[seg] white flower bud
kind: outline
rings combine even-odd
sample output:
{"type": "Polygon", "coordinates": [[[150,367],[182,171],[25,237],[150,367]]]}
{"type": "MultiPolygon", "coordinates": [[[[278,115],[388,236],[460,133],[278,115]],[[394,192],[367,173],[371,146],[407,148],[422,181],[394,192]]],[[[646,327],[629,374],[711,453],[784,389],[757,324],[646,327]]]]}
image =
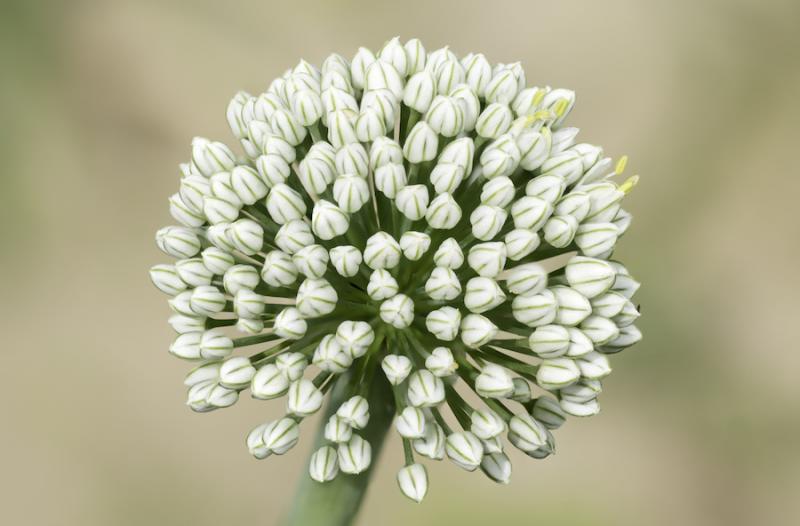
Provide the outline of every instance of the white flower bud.
{"type": "Polygon", "coordinates": [[[398,294],[380,304],[380,316],[382,320],[396,328],[401,329],[408,327],[412,322],[414,318],[414,305],[412,300],[407,296],[403,294],[398,294]]]}
{"type": "Polygon", "coordinates": [[[586,223],[600,223],[613,221],[620,209],[620,203],[625,194],[617,188],[616,184],[609,182],[603,182],[580,188],[588,194],[590,202],[590,210],[585,219],[586,223]]]}
{"type": "Polygon", "coordinates": [[[387,129],[385,121],[379,110],[373,107],[366,107],[361,110],[356,120],[354,129],[359,140],[366,143],[373,141],[379,137],[383,136],[387,133],[387,129]]]}
{"type": "Polygon", "coordinates": [[[352,110],[337,110],[329,113],[327,117],[328,123],[328,138],[330,143],[337,149],[349,144],[358,142],[358,137],[355,128],[355,123],[359,113],[352,110]]]}
{"type": "Polygon", "coordinates": [[[541,101],[550,88],[531,87],[520,90],[512,103],[512,107],[515,113],[519,116],[528,116],[533,115],[540,109],[541,101]]]}
{"type": "Polygon", "coordinates": [[[535,232],[542,227],[553,212],[553,208],[551,204],[537,197],[526,196],[517,200],[511,207],[511,214],[516,228],[526,229],[535,232]]]}
{"type": "Polygon", "coordinates": [[[354,143],[343,146],[335,155],[335,167],[337,172],[341,174],[351,174],[359,176],[363,178],[367,176],[369,167],[369,157],[364,146],[359,143],[354,143]]]}
{"type": "Polygon", "coordinates": [[[291,352],[289,353],[281,354],[276,358],[275,365],[284,377],[290,382],[291,382],[301,379],[308,364],[305,356],[298,352],[291,352]]]}
{"type": "Polygon", "coordinates": [[[213,362],[211,363],[206,363],[192,369],[186,376],[184,380],[184,385],[188,387],[192,387],[199,384],[210,382],[215,382],[219,380],[219,374],[221,365],[220,362],[213,362]]]}
{"type": "Polygon", "coordinates": [[[495,482],[502,484],[509,484],[512,469],[510,459],[503,452],[488,453],[484,456],[480,466],[484,473],[495,482]]]}
{"type": "Polygon", "coordinates": [[[186,333],[202,331],[205,329],[205,324],[206,318],[195,315],[197,314],[186,315],[178,313],[171,316],[168,320],[168,322],[173,329],[179,334],[186,334],[186,333]]]}
{"type": "Polygon", "coordinates": [[[191,298],[194,291],[192,290],[187,290],[178,294],[169,300],[168,303],[171,309],[178,314],[186,316],[198,316],[200,315],[191,309],[191,298]]]}
{"type": "Polygon", "coordinates": [[[409,404],[415,407],[432,407],[438,405],[444,401],[445,395],[445,388],[442,380],[426,369],[422,369],[415,372],[410,375],[408,381],[408,388],[407,395],[409,404]]]}
{"type": "Polygon", "coordinates": [[[312,479],[321,483],[333,480],[337,475],[339,470],[338,465],[337,453],[335,449],[329,446],[323,446],[317,450],[311,455],[309,467],[309,474],[312,479]]]}
{"type": "Polygon", "coordinates": [[[278,336],[292,340],[296,340],[302,338],[305,334],[307,330],[307,322],[301,316],[300,312],[294,307],[287,307],[277,314],[273,323],[274,332],[278,336]]]}
{"type": "Polygon", "coordinates": [[[638,308],[629,300],[625,302],[625,303],[621,311],[610,319],[619,327],[622,328],[629,326],[637,320],[640,316],[638,308]]]}
{"type": "Polygon", "coordinates": [[[461,314],[459,310],[452,307],[446,306],[429,313],[426,317],[426,329],[438,339],[444,341],[450,341],[454,340],[458,333],[461,323],[461,314]]]}
{"type": "Polygon", "coordinates": [[[390,91],[396,99],[400,99],[403,95],[404,79],[395,67],[390,63],[380,60],[371,64],[366,71],[364,90],[367,91],[382,89],[386,89],[390,91]]]}
{"type": "Polygon", "coordinates": [[[575,91],[559,88],[553,90],[546,94],[542,102],[542,108],[553,109],[561,100],[566,101],[566,105],[560,116],[555,119],[551,125],[551,129],[557,129],[561,124],[574,106],[575,102],[575,91]]]}
{"type": "Polygon", "coordinates": [[[314,207],[312,215],[312,228],[314,233],[323,240],[329,240],[344,234],[349,227],[349,216],[337,206],[323,199],[317,202],[314,207]]]}
{"type": "Polygon", "coordinates": [[[407,74],[412,75],[423,70],[424,70],[427,59],[427,54],[423,45],[419,39],[414,38],[406,42],[404,46],[403,45],[407,58],[407,74]]]}
{"type": "Polygon", "coordinates": [[[486,241],[493,239],[500,231],[505,223],[508,214],[504,209],[496,206],[491,206],[482,204],[475,208],[470,217],[473,235],[479,240],[486,241]]]}
{"type": "Polygon", "coordinates": [[[303,89],[294,93],[291,99],[293,116],[298,123],[303,126],[311,126],[319,120],[323,112],[323,108],[320,96],[317,92],[309,89],[303,89]]]}
{"type": "Polygon", "coordinates": [[[327,87],[321,94],[321,98],[324,110],[322,118],[322,123],[326,126],[331,127],[330,119],[332,114],[339,111],[353,112],[357,113],[359,109],[358,104],[352,92],[339,87],[327,87]]]}
{"type": "MultiPolygon", "coordinates": [[[[150,272],[151,281],[158,289],[167,294],[173,296],[187,289],[187,284],[182,280],[174,265],[161,264],[151,267],[150,272]]],[[[187,262],[192,260],[183,260],[187,262]]]]}
{"type": "Polygon", "coordinates": [[[419,439],[425,436],[426,425],[425,416],[421,409],[414,407],[406,407],[398,416],[395,422],[395,426],[398,432],[403,438],[412,439],[419,439]]]}
{"type": "Polygon", "coordinates": [[[351,355],[342,348],[333,334],[324,336],[315,350],[312,361],[314,364],[322,370],[336,374],[340,374],[346,371],[352,364],[353,359],[351,355]]]}
{"type": "MultiPolygon", "coordinates": [[[[199,227],[205,223],[205,214],[204,210],[196,210],[190,205],[184,202],[180,194],[176,193],[169,198],[169,208],[171,216],[182,225],[189,227],[199,227]]],[[[208,198],[204,196],[204,203],[208,198]]]]}
{"type": "Polygon", "coordinates": [[[469,87],[477,93],[480,97],[484,97],[486,93],[486,88],[492,77],[492,70],[491,66],[483,54],[473,54],[471,53],[462,59],[462,64],[465,70],[465,80],[469,87]]]}
{"type": "Polygon", "coordinates": [[[302,160],[298,166],[298,177],[306,190],[319,194],[324,193],[329,184],[333,182],[335,177],[335,169],[333,164],[327,159],[317,155],[309,155],[302,160]]]}
{"type": "Polygon", "coordinates": [[[452,375],[458,367],[454,359],[451,350],[445,347],[436,347],[426,359],[425,363],[425,367],[432,372],[435,376],[442,377],[446,377],[452,375]]]}
{"type": "Polygon", "coordinates": [[[316,318],[333,312],[338,302],[338,296],[335,290],[327,280],[323,279],[309,279],[302,282],[298,290],[296,301],[297,308],[302,317],[307,318],[316,318]]]}
{"type": "Polygon", "coordinates": [[[261,277],[265,283],[273,287],[287,287],[291,285],[296,281],[298,274],[298,269],[292,257],[282,251],[274,250],[266,254],[264,265],[261,271],[261,277]]]}
{"type": "Polygon", "coordinates": [[[541,175],[530,180],[527,184],[525,189],[526,195],[539,198],[552,204],[556,202],[561,196],[565,188],[565,184],[563,179],[559,177],[551,175],[541,175]]]}
{"type": "MultiPolygon", "coordinates": [[[[208,391],[204,403],[215,408],[221,408],[230,407],[238,401],[239,396],[236,390],[229,389],[218,384],[216,384],[208,391]]],[[[199,400],[195,400],[189,406],[202,405],[203,404],[199,400]]],[[[201,411],[202,412],[206,410],[205,406],[201,411]]],[[[196,407],[192,407],[192,409],[196,409],[196,407]]]]}
{"type": "Polygon", "coordinates": [[[475,146],[471,137],[463,137],[450,142],[442,151],[438,159],[438,164],[447,163],[455,164],[462,167],[465,174],[471,173],[473,166],[473,159],[475,152],[475,146]]]}
{"type": "Polygon", "coordinates": [[[446,452],[448,457],[457,465],[468,471],[474,471],[481,463],[483,458],[484,452],[481,441],[469,431],[452,433],[446,438],[446,452]]]}
{"type": "Polygon", "coordinates": [[[355,429],[363,429],[368,424],[370,416],[369,413],[369,404],[365,398],[357,395],[350,398],[341,405],[337,411],[337,416],[345,421],[349,425],[355,429]]]}
{"type": "Polygon", "coordinates": [[[437,266],[432,272],[425,285],[425,292],[431,299],[439,301],[449,301],[454,299],[460,295],[462,290],[461,285],[457,276],[454,271],[448,268],[437,266]]]}
{"type": "Polygon", "coordinates": [[[509,177],[501,176],[489,180],[482,186],[481,197],[481,203],[488,206],[504,208],[513,201],[516,190],[513,183],[509,177]]]}
{"type": "Polygon", "coordinates": [[[392,236],[385,232],[381,231],[371,236],[367,241],[363,257],[366,264],[373,269],[391,269],[395,267],[399,264],[401,252],[400,246],[392,236]]]}
{"type": "Polygon", "coordinates": [[[241,289],[254,290],[260,281],[259,274],[257,270],[251,266],[247,265],[235,265],[230,267],[225,273],[223,277],[223,282],[225,290],[231,295],[235,296],[241,289]]]}
{"type": "Polygon", "coordinates": [[[570,347],[570,334],[567,328],[560,325],[545,325],[539,327],[530,335],[529,342],[532,351],[543,358],[553,358],[564,355],[570,347]]]}
{"type": "Polygon", "coordinates": [[[438,93],[442,95],[448,94],[458,85],[465,81],[465,72],[463,66],[454,58],[448,58],[440,63],[433,71],[438,93]]]}
{"type": "Polygon", "coordinates": [[[308,416],[319,410],[323,401],[323,393],[316,387],[312,381],[305,379],[300,379],[290,384],[287,399],[287,412],[294,415],[302,417],[308,416]]]}
{"type": "Polygon", "coordinates": [[[478,314],[470,314],[463,318],[461,325],[461,338],[463,343],[471,348],[478,348],[492,340],[496,335],[498,331],[498,327],[485,317],[478,314]]]}
{"type": "Polygon", "coordinates": [[[399,41],[399,37],[394,37],[388,42],[387,42],[378,54],[378,58],[382,61],[392,65],[397,72],[402,76],[406,76],[408,69],[408,59],[406,51],[399,41]]]}
{"type": "Polygon", "coordinates": [[[606,261],[589,257],[575,256],[569,262],[566,266],[565,271],[567,280],[570,286],[588,298],[592,299],[603,294],[611,288],[616,277],[616,273],[613,267],[606,261]]]}
{"type": "Polygon", "coordinates": [[[452,269],[458,269],[463,265],[464,259],[463,253],[457,241],[453,238],[449,238],[444,241],[441,244],[434,255],[434,262],[439,267],[444,267],[452,269]]]}
{"type": "Polygon", "coordinates": [[[280,108],[273,112],[270,123],[275,133],[291,145],[296,146],[303,142],[307,134],[307,130],[288,109],[280,108]]]}
{"type": "Polygon", "coordinates": [[[398,484],[403,494],[410,499],[418,503],[424,499],[428,489],[428,479],[426,470],[424,466],[420,464],[413,464],[398,470],[397,477],[398,484]]]}
{"type": "MultiPolygon", "coordinates": [[[[180,199],[187,209],[197,212],[201,212],[203,208],[204,197],[211,195],[211,190],[209,180],[201,175],[188,175],[180,181],[179,195],[180,199]]],[[[234,174],[241,168],[245,167],[235,167],[234,174]]]]}
{"type": "Polygon", "coordinates": [[[228,223],[235,221],[239,215],[239,205],[230,202],[223,199],[211,196],[207,196],[204,200],[204,205],[203,212],[208,219],[209,223],[213,224],[228,223]]]}
{"type": "Polygon", "coordinates": [[[236,158],[232,151],[225,145],[220,142],[213,142],[201,137],[195,137],[192,141],[192,151],[191,158],[193,167],[200,173],[206,177],[210,177],[216,173],[221,172],[230,171],[235,165],[236,158]]]}
{"type": "Polygon", "coordinates": [[[189,333],[180,334],[169,347],[169,352],[179,358],[190,360],[196,360],[201,358],[200,344],[203,333],[201,332],[187,332],[189,333]]]}
{"type": "Polygon", "coordinates": [[[493,103],[510,104],[515,98],[517,94],[517,80],[512,70],[504,69],[496,73],[486,86],[485,98],[488,103],[493,103]]]}
{"type": "Polygon", "coordinates": [[[333,188],[333,194],[340,208],[344,211],[350,213],[354,213],[361,209],[364,204],[369,201],[370,194],[368,185],[366,179],[355,175],[345,174],[336,178],[333,188]]]}
{"type": "Polygon", "coordinates": [[[471,415],[471,422],[470,431],[482,440],[489,440],[498,436],[506,430],[506,424],[504,420],[494,412],[487,409],[488,410],[473,411],[471,415]]]}
{"type": "Polygon", "coordinates": [[[205,359],[218,359],[223,358],[229,355],[233,352],[233,341],[218,329],[212,329],[202,333],[199,345],[199,357],[205,359]]]}
{"type": "Polygon", "coordinates": [[[399,163],[388,163],[376,169],[374,175],[375,187],[391,199],[395,197],[407,184],[407,177],[404,166],[399,163]]]}
{"type": "Polygon", "coordinates": [[[308,278],[317,279],[322,277],[328,269],[328,251],[324,249],[321,245],[310,245],[297,251],[292,257],[292,261],[299,272],[308,278]]]}
{"type": "Polygon", "coordinates": [[[264,312],[265,308],[265,302],[264,297],[252,291],[246,289],[242,289],[235,294],[234,303],[234,312],[239,318],[254,319],[259,319],[264,312]]]}
{"type": "Polygon", "coordinates": [[[202,251],[201,256],[204,266],[216,275],[223,275],[229,268],[235,264],[235,259],[230,253],[215,247],[208,247],[202,251]]]}
{"type": "Polygon", "coordinates": [[[593,416],[600,412],[600,406],[597,402],[597,400],[590,400],[586,402],[572,402],[568,400],[561,400],[561,408],[566,413],[571,415],[580,417],[593,416]]]}
{"type": "Polygon", "coordinates": [[[350,426],[342,419],[336,415],[332,415],[329,419],[324,428],[324,437],[329,441],[338,444],[347,442],[351,439],[353,434],[351,425],[350,426]]]}
{"type": "Polygon", "coordinates": [[[575,362],[580,370],[583,377],[589,379],[599,379],[609,375],[611,372],[610,364],[606,356],[597,352],[590,352],[576,359],[575,362]]]}
{"type": "Polygon", "coordinates": [[[242,139],[247,137],[247,128],[242,116],[242,111],[246,103],[253,98],[251,95],[243,91],[239,91],[231,100],[228,105],[226,112],[226,117],[230,127],[235,137],[242,139]]]}
{"type": "Polygon", "coordinates": [[[511,395],[514,389],[512,377],[510,371],[498,365],[491,363],[486,363],[475,380],[475,391],[481,396],[488,398],[505,398],[511,395]]]}
{"type": "Polygon", "coordinates": [[[288,143],[287,141],[275,134],[270,134],[264,138],[264,139],[260,144],[263,154],[268,156],[275,155],[279,156],[287,163],[293,163],[296,159],[296,152],[295,147],[288,143]]]}
{"type": "Polygon", "coordinates": [[[343,350],[347,352],[355,359],[359,358],[365,354],[375,338],[374,332],[369,323],[362,321],[344,321],[337,326],[336,337],[343,350]]]}
{"type": "Polygon", "coordinates": [[[449,163],[439,162],[433,169],[430,175],[430,181],[433,185],[436,193],[453,193],[459,186],[463,180],[464,172],[464,168],[454,163],[449,163]]]}
{"type": "MultiPolygon", "coordinates": [[[[193,411],[202,413],[214,410],[216,407],[209,403],[208,399],[214,389],[220,386],[213,380],[196,384],[190,387],[187,393],[187,398],[186,403],[193,411]]],[[[219,401],[220,395],[226,391],[234,394],[232,404],[238,400],[238,392],[221,388],[223,392],[218,394],[215,401],[219,401]]]]}
{"type": "Polygon", "coordinates": [[[565,248],[573,241],[578,229],[578,221],[572,216],[566,215],[564,216],[551,216],[543,226],[543,238],[552,246],[558,248],[565,248]]]}
{"type": "Polygon", "coordinates": [[[485,149],[480,158],[480,161],[484,177],[490,180],[497,177],[506,177],[512,175],[518,166],[519,160],[519,154],[512,142],[513,150],[509,152],[504,149],[494,147],[491,145],[485,149]]]}
{"type": "Polygon", "coordinates": [[[634,325],[629,325],[620,328],[618,336],[607,343],[600,348],[600,351],[607,354],[619,352],[639,342],[642,338],[642,332],[634,325]]]}
{"type": "Polygon", "coordinates": [[[370,298],[377,301],[384,300],[390,298],[398,293],[399,288],[396,280],[389,272],[384,269],[379,269],[372,272],[370,276],[367,288],[367,292],[370,298]]]}
{"type": "Polygon", "coordinates": [[[251,205],[264,198],[269,190],[266,183],[259,173],[248,166],[237,166],[231,173],[231,184],[233,190],[242,202],[247,205],[251,205]]]}
{"type": "Polygon", "coordinates": [[[351,62],[350,69],[352,78],[353,86],[360,90],[364,89],[367,70],[376,60],[374,54],[366,48],[360,47],[351,62]]]}
{"type": "Polygon", "coordinates": [[[188,228],[177,226],[168,226],[157,231],[156,236],[156,244],[160,250],[171,256],[178,258],[188,258],[193,256],[199,252],[201,247],[201,243],[199,238],[193,231],[188,228]]]}
{"type": "Polygon", "coordinates": [[[602,385],[600,381],[591,379],[582,378],[574,384],[565,387],[558,392],[562,402],[567,401],[575,403],[583,403],[595,400],[602,391],[602,385]]]}
{"type": "Polygon", "coordinates": [[[282,455],[296,445],[299,437],[299,425],[293,418],[284,418],[267,424],[263,431],[263,445],[272,452],[278,455],[282,455]]]}
{"type": "Polygon", "coordinates": [[[470,279],[467,283],[464,303],[468,310],[475,313],[482,313],[490,310],[500,305],[505,302],[506,296],[496,281],[490,278],[480,277],[476,277],[470,279]]]}
{"type": "Polygon", "coordinates": [[[248,451],[257,459],[263,459],[272,454],[272,451],[270,450],[264,445],[263,438],[264,431],[270,423],[265,423],[258,426],[248,433],[246,441],[248,451]]]}
{"type": "Polygon", "coordinates": [[[219,223],[221,224],[211,225],[206,229],[205,234],[206,237],[210,243],[221,250],[228,252],[232,252],[236,250],[236,248],[230,238],[229,232],[231,227],[230,223],[219,223]]]}
{"type": "Polygon", "coordinates": [[[369,468],[371,461],[371,447],[369,443],[358,436],[354,435],[349,442],[338,445],[338,457],[339,467],[342,472],[355,475],[360,473],[369,468]]]}
{"type": "Polygon", "coordinates": [[[573,151],[568,150],[564,152],[553,155],[544,162],[541,167],[541,173],[545,175],[557,177],[565,181],[567,187],[578,181],[583,174],[583,169],[580,155],[573,151]]]}
{"type": "Polygon", "coordinates": [[[548,434],[546,428],[538,421],[528,414],[520,414],[512,417],[509,422],[509,430],[508,437],[510,442],[516,447],[522,451],[527,453],[547,445],[548,434]]]}
{"type": "Polygon", "coordinates": [[[407,106],[421,113],[425,113],[430,107],[436,92],[436,85],[433,76],[427,72],[422,71],[415,74],[409,78],[404,90],[403,99],[403,103],[407,106]]]}
{"type": "Polygon", "coordinates": [[[502,453],[504,449],[503,443],[500,437],[494,437],[486,440],[482,439],[481,438],[481,442],[484,448],[484,454],[487,455],[495,453],[502,453]]]}
{"type": "Polygon", "coordinates": [[[418,220],[425,216],[426,212],[430,210],[428,207],[429,199],[428,189],[424,184],[406,186],[397,192],[396,197],[395,204],[397,208],[403,215],[412,220],[418,220]]]}
{"type": "Polygon", "coordinates": [[[462,107],[456,99],[447,96],[437,95],[432,102],[424,118],[425,120],[435,132],[445,137],[454,137],[464,130],[464,117],[462,107]]]}
{"type": "Polygon", "coordinates": [[[240,318],[236,322],[235,326],[238,331],[254,335],[263,332],[264,328],[264,323],[262,319],[240,318]]]}
{"type": "Polygon", "coordinates": [[[548,274],[546,269],[538,263],[530,263],[519,265],[509,270],[504,273],[507,287],[510,292],[516,295],[531,295],[540,293],[545,289],[548,281],[548,274]]]}
{"type": "Polygon", "coordinates": [[[515,319],[520,322],[530,327],[537,327],[550,324],[555,320],[558,306],[555,296],[550,290],[545,290],[540,293],[516,296],[512,302],[512,312],[515,319]]]}
{"type": "Polygon", "coordinates": [[[443,230],[451,229],[457,225],[461,218],[462,214],[461,209],[450,193],[441,193],[435,197],[428,207],[425,216],[427,221],[431,228],[443,230]]]}
{"type": "Polygon", "coordinates": [[[403,154],[400,145],[395,141],[387,137],[380,137],[372,143],[370,150],[370,157],[369,159],[370,167],[374,170],[386,164],[399,163],[403,163],[403,154]]]}
{"type": "Polygon", "coordinates": [[[246,387],[251,381],[256,372],[255,368],[251,365],[250,360],[246,357],[231,357],[222,362],[219,373],[219,381],[221,385],[230,389],[240,389],[246,387]]]}
{"type": "Polygon", "coordinates": [[[231,227],[228,232],[229,237],[237,250],[247,255],[252,255],[260,251],[263,245],[264,230],[262,226],[256,222],[250,219],[239,219],[231,224],[231,227]]]}
{"type": "Polygon", "coordinates": [[[619,328],[611,320],[598,316],[590,316],[581,323],[580,329],[595,345],[599,346],[607,344],[619,335],[619,328]]]}
{"type": "Polygon", "coordinates": [[[356,248],[349,245],[341,245],[331,249],[329,253],[331,262],[338,273],[345,277],[351,277],[356,275],[362,260],[362,253],[356,248]]]}
{"type": "Polygon", "coordinates": [[[361,109],[372,108],[383,119],[386,130],[393,130],[395,126],[395,120],[400,110],[398,97],[388,89],[382,88],[364,92],[361,102],[361,109]]]}
{"type": "Polygon", "coordinates": [[[510,109],[507,105],[498,103],[491,103],[480,114],[474,128],[481,137],[492,139],[496,139],[508,131],[511,125],[513,119],[513,115],[510,109]]]}
{"type": "Polygon", "coordinates": [[[445,450],[445,437],[443,429],[437,423],[429,422],[426,426],[425,436],[412,442],[415,451],[419,454],[434,460],[440,460],[444,458],[445,450]]]}
{"type": "Polygon", "coordinates": [[[539,366],[536,377],[538,385],[547,390],[554,390],[563,388],[574,383],[579,379],[581,374],[579,368],[572,359],[562,357],[543,360],[539,366]]]}
{"type": "Polygon", "coordinates": [[[627,231],[630,226],[632,222],[633,218],[632,214],[620,208],[613,220],[613,224],[618,227],[618,236],[620,237],[627,231]]]}
{"type": "Polygon", "coordinates": [[[275,244],[284,252],[290,255],[294,254],[304,247],[314,243],[314,238],[309,224],[299,218],[288,222],[281,226],[275,236],[275,244]]]}
{"type": "Polygon", "coordinates": [[[287,185],[282,183],[273,187],[266,200],[266,206],[271,218],[277,223],[282,225],[289,221],[303,218],[307,211],[306,206],[301,195],[287,185]]]}
{"type": "Polygon", "coordinates": [[[616,291],[622,294],[627,298],[631,298],[640,287],[640,283],[636,281],[622,264],[611,260],[610,263],[617,273],[612,290],[616,291]]]}
{"type": "Polygon", "coordinates": [[[473,90],[465,84],[460,84],[449,92],[449,96],[458,102],[461,108],[463,115],[463,131],[470,132],[474,129],[481,110],[479,99],[473,90]]]}
{"type": "Polygon", "coordinates": [[[626,297],[618,292],[612,291],[607,292],[596,296],[591,299],[592,313],[599,316],[610,319],[620,314],[629,302],[626,297]]]}
{"type": "Polygon", "coordinates": [[[399,244],[406,258],[412,261],[417,261],[425,254],[430,247],[431,239],[429,235],[421,232],[411,231],[406,231],[401,237],[399,244]]]}
{"type": "Polygon", "coordinates": [[[281,156],[277,154],[268,154],[259,156],[256,161],[256,167],[267,187],[272,188],[285,182],[291,172],[291,168],[285,159],[281,156]]]}
{"type": "Polygon", "coordinates": [[[537,233],[527,229],[518,229],[511,230],[503,239],[507,248],[507,255],[510,260],[518,261],[536,250],[540,244],[540,239],[537,233]]]}
{"type": "Polygon", "coordinates": [[[539,131],[530,129],[522,131],[515,139],[521,155],[520,162],[520,166],[527,171],[533,171],[542,166],[547,159],[551,152],[552,136],[546,128],[539,131]]]}
{"type": "Polygon", "coordinates": [[[420,163],[426,161],[430,161],[435,159],[438,151],[438,134],[425,122],[420,120],[412,129],[409,133],[403,146],[403,153],[405,158],[412,163],[420,163]]]}
{"type": "Polygon", "coordinates": [[[502,242],[487,242],[474,245],[470,248],[467,260],[469,265],[479,276],[495,278],[503,269],[506,261],[506,245],[502,242]]]}
{"type": "Polygon", "coordinates": [[[564,423],[566,416],[564,412],[561,408],[559,402],[552,398],[543,396],[536,399],[533,406],[531,414],[535,420],[541,423],[547,428],[552,430],[558,428],[564,423]]]}
{"type": "Polygon", "coordinates": [[[225,308],[226,302],[225,295],[215,287],[210,286],[200,286],[194,289],[191,293],[190,304],[191,311],[197,314],[207,316],[221,312],[225,308]]]}
{"type": "Polygon", "coordinates": [[[386,356],[382,362],[382,368],[387,378],[392,385],[398,385],[403,382],[410,373],[412,368],[412,365],[410,361],[406,356],[392,354],[386,356]]]}
{"type": "Polygon", "coordinates": [[[589,300],[572,288],[563,286],[555,286],[550,289],[554,295],[558,304],[555,321],[558,324],[568,326],[574,326],[580,323],[591,314],[591,306],[589,300]]]}

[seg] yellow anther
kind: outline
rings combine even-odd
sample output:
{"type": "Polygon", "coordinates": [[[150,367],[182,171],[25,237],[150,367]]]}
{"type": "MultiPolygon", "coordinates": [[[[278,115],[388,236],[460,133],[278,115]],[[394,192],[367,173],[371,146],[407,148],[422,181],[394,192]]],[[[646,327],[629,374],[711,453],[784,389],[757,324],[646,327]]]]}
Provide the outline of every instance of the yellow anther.
{"type": "Polygon", "coordinates": [[[560,99],[554,106],[554,112],[557,117],[562,117],[565,113],[567,109],[569,102],[567,99],[560,99]]]}
{"type": "Polygon", "coordinates": [[[537,89],[537,90],[533,97],[532,102],[532,104],[534,107],[539,105],[542,101],[545,95],[546,95],[546,91],[544,89],[538,88],[537,89]]]}
{"type": "Polygon", "coordinates": [[[619,175],[623,173],[627,164],[628,159],[628,155],[624,155],[616,162],[615,172],[618,176],[619,175]]]}
{"type": "Polygon", "coordinates": [[[637,184],[639,180],[639,175],[634,175],[626,180],[621,186],[620,184],[619,190],[626,194],[630,193],[637,184]]]}
{"type": "Polygon", "coordinates": [[[549,110],[537,110],[531,117],[535,120],[533,121],[540,120],[547,120],[555,117],[554,113],[549,110]]]}

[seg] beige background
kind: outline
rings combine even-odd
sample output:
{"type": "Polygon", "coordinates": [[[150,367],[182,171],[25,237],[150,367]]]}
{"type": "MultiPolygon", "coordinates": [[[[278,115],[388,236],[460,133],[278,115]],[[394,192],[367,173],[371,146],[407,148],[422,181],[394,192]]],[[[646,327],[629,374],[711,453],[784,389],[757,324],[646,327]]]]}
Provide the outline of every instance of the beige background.
{"type": "Polygon", "coordinates": [[[170,222],[165,198],[177,188],[177,164],[187,158],[193,134],[230,140],[224,117],[225,104],[238,88],[256,92],[301,57],[318,63],[332,50],[351,56],[359,44],[377,48],[390,36],[421,37],[430,50],[448,43],[459,53],[482,50],[494,61],[523,61],[530,82],[574,88],[580,101],[570,120],[583,129],[582,139],[602,144],[611,155],[630,154],[629,170],[643,179],[627,203],[637,219],[618,252],[642,282],[644,343],[614,359],[615,373],[606,383],[601,416],[570,423],[558,433],[559,455],[540,463],[516,457],[512,485],[501,488],[446,463],[432,466],[429,499],[417,507],[396,492],[393,473],[403,456],[398,441],[388,446],[359,524],[479,524],[510,519],[516,524],[603,525],[797,525],[800,488],[798,349],[800,228],[797,214],[800,69],[800,5],[796,1],[542,2],[280,2],[161,2],[17,1],[0,6],[1,99],[0,274],[2,337],[0,453],[0,523],[12,525],[272,524],[287,504],[307,454],[308,435],[293,454],[256,463],[245,451],[243,434],[279,407],[247,400],[226,411],[197,416],[184,408],[181,382],[186,366],[165,353],[171,339],[166,302],[148,281],[147,267],[164,259],[152,243],[155,229],[170,222]]]}

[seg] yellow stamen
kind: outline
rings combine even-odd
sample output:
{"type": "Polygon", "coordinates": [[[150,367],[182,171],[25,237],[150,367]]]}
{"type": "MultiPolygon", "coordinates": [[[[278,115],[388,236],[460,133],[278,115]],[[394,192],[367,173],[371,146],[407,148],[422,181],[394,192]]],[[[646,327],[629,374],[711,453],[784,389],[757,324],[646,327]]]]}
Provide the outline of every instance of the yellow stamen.
{"type": "Polygon", "coordinates": [[[619,190],[626,194],[630,193],[637,184],[639,180],[639,175],[634,175],[626,180],[621,186],[620,184],[619,190]]]}
{"type": "Polygon", "coordinates": [[[623,173],[627,164],[628,159],[628,155],[624,155],[616,162],[615,172],[618,176],[619,175],[623,173]]]}

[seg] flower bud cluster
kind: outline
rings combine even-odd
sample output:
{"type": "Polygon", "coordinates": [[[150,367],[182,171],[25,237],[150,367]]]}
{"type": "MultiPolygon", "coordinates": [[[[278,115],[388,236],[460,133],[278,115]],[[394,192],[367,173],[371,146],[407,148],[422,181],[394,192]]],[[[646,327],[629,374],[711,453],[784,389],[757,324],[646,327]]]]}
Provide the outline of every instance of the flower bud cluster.
{"type": "Polygon", "coordinates": [[[156,246],[176,261],[151,267],[154,286],[169,296],[170,324],[178,334],[168,352],[194,364],[185,381],[188,407],[200,413],[234,405],[244,393],[257,400],[284,399],[284,414],[251,430],[245,445],[256,459],[285,453],[298,442],[302,420],[319,412],[331,392],[331,404],[322,425],[323,443],[312,453],[308,474],[319,483],[364,472],[372,463],[372,447],[366,439],[371,409],[395,406],[395,429],[404,443],[405,461],[396,478],[402,493],[418,503],[428,492],[428,474],[420,459],[448,460],[468,471],[480,470],[498,484],[510,481],[511,463],[504,449],[508,443],[535,459],[547,458],[555,449],[554,431],[570,416],[596,415],[603,381],[611,372],[609,357],[642,339],[635,323],[640,313],[632,297],[640,285],[612,255],[618,240],[631,225],[631,215],[620,206],[639,178],[620,180],[627,158],[614,162],[597,146],[576,141],[578,128],[564,126],[576,98],[570,89],[529,86],[521,64],[492,64],[479,52],[459,57],[447,47],[428,51],[420,41],[392,39],[376,52],[361,47],[350,60],[333,53],[318,67],[302,60],[258,95],[237,92],[225,112],[240,153],[220,142],[195,137],[176,192],[167,200],[175,223],[156,232],[156,246]],[[383,387],[392,400],[369,399],[383,387]]]}

